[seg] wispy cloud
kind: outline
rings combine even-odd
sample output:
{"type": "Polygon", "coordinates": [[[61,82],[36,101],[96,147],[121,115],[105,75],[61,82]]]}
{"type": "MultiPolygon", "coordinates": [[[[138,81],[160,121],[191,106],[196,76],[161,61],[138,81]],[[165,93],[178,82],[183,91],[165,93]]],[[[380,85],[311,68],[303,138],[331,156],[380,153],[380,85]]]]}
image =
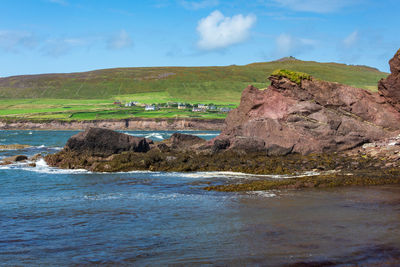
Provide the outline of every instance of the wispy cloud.
{"type": "Polygon", "coordinates": [[[360,38],[359,33],[357,30],[347,36],[342,42],[345,47],[346,48],[350,48],[357,44],[360,38]]]}
{"type": "Polygon", "coordinates": [[[107,44],[107,48],[114,50],[119,50],[131,47],[133,46],[133,42],[130,36],[125,30],[121,30],[121,31],[110,38],[108,40],[107,44]]]}
{"type": "Polygon", "coordinates": [[[66,0],[47,0],[48,2],[61,5],[65,6],[69,5],[69,2],[66,0]]]}
{"type": "Polygon", "coordinates": [[[67,54],[73,50],[75,48],[86,48],[93,44],[95,40],[88,38],[53,38],[51,39],[47,39],[44,43],[41,49],[41,50],[45,55],[53,57],[59,57],[67,54]]]}
{"type": "Polygon", "coordinates": [[[226,17],[219,11],[214,11],[208,16],[200,20],[197,27],[197,31],[200,35],[200,39],[198,42],[198,47],[203,50],[214,50],[221,49],[225,48],[234,44],[240,43],[244,41],[248,38],[250,34],[250,30],[256,21],[256,17],[252,15],[243,16],[242,14],[236,15],[232,17],[226,17]]]}
{"type": "Polygon", "coordinates": [[[1,31],[0,29],[0,47],[1,49],[7,51],[5,52],[10,52],[17,53],[24,49],[28,48],[31,49],[37,46],[37,39],[33,33],[21,31],[1,31]]]}
{"type": "Polygon", "coordinates": [[[295,37],[289,34],[283,33],[277,37],[275,41],[276,43],[276,47],[274,52],[274,56],[276,57],[291,56],[295,56],[303,53],[309,50],[314,48],[317,44],[317,41],[312,39],[300,38],[295,37]]]}
{"type": "Polygon", "coordinates": [[[187,9],[196,10],[205,8],[214,7],[219,5],[219,0],[211,0],[193,1],[181,0],[180,3],[183,7],[187,9]]]}
{"type": "Polygon", "coordinates": [[[277,5],[295,11],[307,12],[320,13],[330,13],[338,11],[346,7],[360,3],[363,0],[273,0],[277,5]]]}

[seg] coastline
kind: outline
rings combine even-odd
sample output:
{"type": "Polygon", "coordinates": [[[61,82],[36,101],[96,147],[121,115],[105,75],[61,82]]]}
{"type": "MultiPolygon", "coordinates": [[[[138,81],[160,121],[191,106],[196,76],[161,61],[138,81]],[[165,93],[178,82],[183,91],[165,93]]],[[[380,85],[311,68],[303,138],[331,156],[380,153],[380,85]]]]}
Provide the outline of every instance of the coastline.
{"type": "Polygon", "coordinates": [[[99,120],[77,121],[62,121],[58,120],[46,121],[14,120],[0,120],[0,130],[84,130],[91,127],[104,128],[112,130],[172,130],[170,131],[179,130],[203,130],[218,131],[223,129],[225,124],[225,119],[182,119],[160,118],[153,119],[141,118],[132,118],[130,119],[121,119],[99,120]]]}

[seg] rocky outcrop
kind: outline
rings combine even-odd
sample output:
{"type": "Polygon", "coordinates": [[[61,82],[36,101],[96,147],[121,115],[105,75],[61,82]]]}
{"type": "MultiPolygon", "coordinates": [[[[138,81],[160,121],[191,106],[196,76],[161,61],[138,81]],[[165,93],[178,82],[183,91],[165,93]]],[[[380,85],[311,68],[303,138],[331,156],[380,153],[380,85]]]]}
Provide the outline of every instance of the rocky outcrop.
{"type": "MultiPolygon", "coordinates": [[[[392,176],[392,168],[398,168],[400,156],[393,156],[400,145],[400,113],[395,104],[396,96],[384,95],[345,85],[313,79],[310,75],[284,70],[278,70],[270,78],[271,84],[265,91],[249,86],[244,90],[239,107],[229,113],[225,122],[226,126],[219,136],[207,142],[199,137],[178,133],[173,134],[169,139],[153,144],[148,140],[119,133],[109,130],[93,128],[71,137],[62,151],[44,158],[50,166],[65,168],[83,168],[93,171],[124,171],[137,170],[170,171],[233,171],[262,174],[292,174],[298,171],[312,171],[332,170],[339,171],[360,170],[368,172],[374,171],[374,176],[385,167],[388,174],[392,176]]],[[[391,60],[391,67],[396,70],[396,60],[391,60]]],[[[389,92],[399,84],[395,82],[390,85],[389,92]]]]}
{"type": "Polygon", "coordinates": [[[398,50],[394,57],[389,62],[390,66],[391,74],[386,78],[379,81],[378,88],[380,94],[392,105],[400,112],[400,50],[398,50]]]}
{"type": "Polygon", "coordinates": [[[68,152],[75,152],[86,155],[106,157],[114,154],[118,154],[125,151],[140,152],[146,152],[150,150],[149,142],[144,138],[140,138],[106,129],[98,128],[90,128],[71,137],[67,142],[64,150],[68,152]]]}
{"type": "Polygon", "coordinates": [[[28,159],[28,157],[24,155],[17,155],[9,157],[3,159],[3,161],[8,162],[6,161],[11,162],[16,162],[23,161],[28,159]]]}
{"type": "Polygon", "coordinates": [[[317,80],[310,77],[300,79],[294,79],[289,75],[275,75],[270,77],[271,85],[267,90],[259,90],[252,86],[247,87],[244,91],[238,108],[230,112],[226,120],[226,127],[218,138],[212,141],[214,144],[218,140],[229,140],[230,145],[227,149],[242,150],[247,152],[262,151],[272,155],[284,155],[293,152],[302,154],[345,151],[361,145],[391,136],[396,131],[400,130],[400,113],[379,94],[341,84],[317,80]]]}
{"type": "Polygon", "coordinates": [[[1,162],[0,161],[0,165],[7,165],[17,162],[25,161],[29,158],[27,156],[23,155],[16,155],[14,156],[3,158],[1,162]]]}

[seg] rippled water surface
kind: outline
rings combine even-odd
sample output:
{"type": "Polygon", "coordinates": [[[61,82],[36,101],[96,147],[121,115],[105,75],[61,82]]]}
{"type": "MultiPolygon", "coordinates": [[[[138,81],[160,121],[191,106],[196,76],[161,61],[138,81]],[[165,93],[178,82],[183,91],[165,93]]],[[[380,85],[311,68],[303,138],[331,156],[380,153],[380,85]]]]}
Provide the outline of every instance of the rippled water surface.
{"type": "MultiPolygon", "coordinates": [[[[346,266],[353,263],[367,264],[391,264],[396,267],[400,256],[400,186],[342,188],[338,189],[236,193],[207,192],[201,189],[208,184],[243,179],[252,179],[251,175],[227,173],[183,173],[137,172],[108,174],[92,173],[82,170],[61,170],[50,168],[42,161],[35,168],[22,164],[0,167],[0,265],[96,265],[100,264],[119,265],[235,265],[239,266],[248,265],[276,266],[299,263],[329,264],[346,266]]],[[[59,150],[74,132],[68,131],[0,131],[0,144],[31,144],[33,148],[11,151],[0,151],[0,157],[20,154],[53,153],[59,150]]],[[[144,136],[158,140],[168,137],[172,132],[127,132],[134,135],[144,136]]],[[[217,132],[190,132],[209,139],[215,136],[217,132]]]]}

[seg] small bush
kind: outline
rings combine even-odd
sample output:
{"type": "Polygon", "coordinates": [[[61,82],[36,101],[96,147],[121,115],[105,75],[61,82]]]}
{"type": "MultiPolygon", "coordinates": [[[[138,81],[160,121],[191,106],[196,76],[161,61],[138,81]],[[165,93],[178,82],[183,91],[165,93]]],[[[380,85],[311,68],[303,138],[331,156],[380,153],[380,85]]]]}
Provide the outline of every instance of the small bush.
{"type": "Polygon", "coordinates": [[[284,77],[299,85],[301,85],[302,80],[311,80],[311,75],[305,73],[292,71],[283,69],[277,69],[279,70],[275,70],[272,74],[272,76],[280,77],[284,77]]]}

